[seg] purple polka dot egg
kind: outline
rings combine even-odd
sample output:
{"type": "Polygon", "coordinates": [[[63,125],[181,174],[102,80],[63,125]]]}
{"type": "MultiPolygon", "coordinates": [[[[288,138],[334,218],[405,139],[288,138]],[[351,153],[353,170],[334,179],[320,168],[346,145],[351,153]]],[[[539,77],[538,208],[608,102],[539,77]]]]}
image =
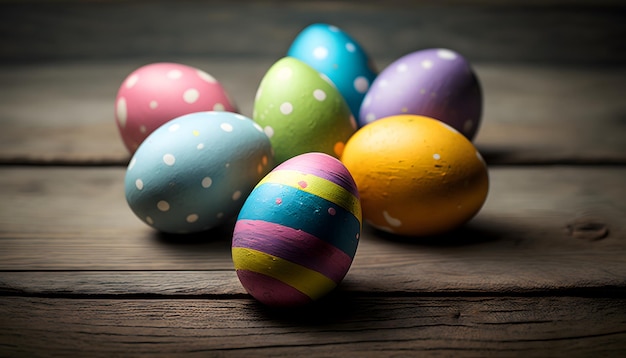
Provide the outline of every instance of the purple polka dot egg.
{"type": "Polygon", "coordinates": [[[183,115],[165,123],[148,136],[138,148],[130,160],[125,177],[125,193],[128,204],[137,217],[156,230],[171,233],[191,233],[211,229],[235,217],[248,195],[261,178],[273,168],[274,163],[272,147],[262,128],[249,118],[232,112],[208,111],[183,115]]]}
{"type": "Polygon", "coordinates": [[[287,55],[301,60],[329,78],[335,85],[348,104],[354,116],[358,116],[360,105],[371,83],[377,75],[372,61],[359,43],[345,31],[336,26],[322,23],[317,23],[308,26],[301,31],[293,41],[288,51],[287,55]]]}
{"type": "Polygon", "coordinates": [[[237,112],[236,106],[220,83],[211,75],[200,69],[185,64],[161,62],[163,63],[153,63],[140,67],[129,74],[122,83],[118,91],[115,104],[115,116],[117,125],[124,144],[130,153],[134,152],[144,139],[153,131],[166,122],[182,115],[202,111],[224,111],[237,112]]]}
{"type": "Polygon", "coordinates": [[[255,298],[266,305],[284,307],[305,305],[323,297],[337,286],[348,272],[356,252],[362,227],[362,217],[359,196],[354,180],[344,165],[337,159],[327,154],[317,152],[298,155],[280,164],[260,181],[246,200],[240,212],[234,229],[232,245],[232,257],[239,280],[247,291],[255,298]]]}
{"type": "Polygon", "coordinates": [[[482,112],[482,91],[478,78],[468,61],[461,54],[448,49],[434,48],[416,51],[399,58],[387,66],[376,78],[362,101],[358,118],[359,126],[363,126],[379,119],[395,115],[410,114],[426,116],[442,121],[459,131],[471,141],[476,134],[480,124],[482,112]]]}

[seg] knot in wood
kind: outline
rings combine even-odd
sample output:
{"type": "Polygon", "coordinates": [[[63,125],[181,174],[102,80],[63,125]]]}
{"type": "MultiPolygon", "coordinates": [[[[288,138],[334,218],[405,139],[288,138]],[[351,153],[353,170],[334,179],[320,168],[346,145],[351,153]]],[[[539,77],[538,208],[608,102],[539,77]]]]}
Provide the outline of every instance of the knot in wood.
{"type": "Polygon", "coordinates": [[[609,232],[607,225],[603,223],[598,219],[585,217],[580,217],[582,218],[577,218],[572,221],[568,223],[566,227],[569,235],[575,238],[584,240],[593,241],[604,239],[608,236],[609,232]]]}

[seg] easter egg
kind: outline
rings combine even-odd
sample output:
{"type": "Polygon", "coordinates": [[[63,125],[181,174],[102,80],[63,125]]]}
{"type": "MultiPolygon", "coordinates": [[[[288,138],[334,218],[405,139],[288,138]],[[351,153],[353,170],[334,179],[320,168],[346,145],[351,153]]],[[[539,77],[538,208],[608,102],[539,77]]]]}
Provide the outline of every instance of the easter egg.
{"type": "Polygon", "coordinates": [[[187,233],[208,230],[236,216],[247,196],[259,180],[273,168],[272,150],[268,139],[259,126],[249,118],[235,113],[210,111],[193,113],[178,117],[164,124],[147,137],[131,158],[125,177],[125,190],[127,202],[134,213],[144,222],[159,231],[173,233],[187,233]]]}
{"type": "Polygon", "coordinates": [[[437,119],[448,124],[472,140],[478,130],[482,113],[482,91],[477,77],[467,60],[458,53],[447,49],[427,49],[414,52],[397,59],[385,68],[374,81],[363,101],[358,119],[361,127],[378,119],[394,115],[407,114],[421,115],[437,119]]]}
{"type": "Polygon", "coordinates": [[[273,64],[262,79],[256,94],[252,118],[262,127],[269,138],[275,151],[275,158],[278,164],[297,155],[309,152],[320,152],[339,157],[347,140],[356,131],[356,123],[344,99],[328,78],[300,60],[286,56],[273,64]]]}
{"type": "Polygon", "coordinates": [[[428,117],[413,115],[397,115],[380,119],[358,130],[347,143],[341,160],[353,176],[360,194],[364,220],[376,228],[399,235],[414,236],[426,236],[442,234],[458,227],[470,220],[481,208],[487,197],[489,184],[487,167],[480,154],[469,140],[459,132],[445,123],[428,117]]]}
{"type": "Polygon", "coordinates": [[[322,153],[306,153],[287,160],[272,171],[259,182],[247,199],[240,212],[234,229],[232,245],[232,257],[238,277],[243,286],[254,298],[267,305],[284,307],[305,305],[322,297],[334,289],[343,279],[350,267],[356,252],[361,232],[361,209],[356,186],[350,174],[338,159],[322,153]]]}
{"type": "Polygon", "coordinates": [[[202,111],[227,111],[236,112],[236,108],[219,82],[211,75],[199,69],[186,65],[174,63],[153,63],[141,67],[130,73],[123,82],[118,90],[115,105],[115,116],[117,125],[124,144],[128,150],[132,154],[151,132],[166,122],[182,115],[202,111]]]}
{"type": "Polygon", "coordinates": [[[317,23],[308,26],[298,34],[292,43],[287,53],[288,56],[296,58],[306,63],[321,73],[325,74],[336,86],[345,99],[355,117],[359,116],[359,108],[370,85],[376,76],[376,72],[373,68],[371,60],[359,43],[343,30],[335,26],[321,23],[317,23]]]}

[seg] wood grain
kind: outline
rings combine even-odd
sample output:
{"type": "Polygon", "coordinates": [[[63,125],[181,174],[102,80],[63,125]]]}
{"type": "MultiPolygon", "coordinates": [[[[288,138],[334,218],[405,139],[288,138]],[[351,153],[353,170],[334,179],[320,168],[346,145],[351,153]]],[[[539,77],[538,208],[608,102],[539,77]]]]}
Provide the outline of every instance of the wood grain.
{"type": "MultiPolygon", "coordinates": [[[[626,164],[626,122],[622,119],[626,109],[623,100],[622,84],[626,79],[626,68],[569,68],[498,64],[477,64],[476,69],[483,86],[485,106],[483,121],[475,142],[489,164],[552,164],[556,163],[585,164],[626,164]]],[[[119,86],[128,74],[146,63],[140,60],[108,63],[71,63],[48,66],[0,66],[0,121],[4,127],[0,134],[0,163],[26,164],[97,165],[126,165],[129,155],[123,146],[114,119],[114,99],[119,86]]],[[[265,72],[273,63],[272,59],[196,59],[186,59],[185,63],[204,69],[217,78],[236,101],[242,113],[251,117],[254,94],[265,72]]]]}
{"type": "Polygon", "coordinates": [[[222,300],[190,299],[185,300],[71,299],[49,299],[10,297],[0,297],[0,354],[7,356],[49,355],[60,356],[225,356],[334,356],[338,354],[357,357],[402,356],[574,356],[617,356],[626,350],[626,301],[622,298],[542,297],[397,297],[393,298],[335,296],[304,311],[280,311],[268,310],[249,299],[222,300]]]}
{"type": "MultiPolygon", "coordinates": [[[[620,167],[537,167],[511,168],[499,167],[490,169],[491,185],[489,197],[482,210],[467,226],[442,237],[419,239],[400,239],[365,227],[355,260],[345,282],[348,290],[366,292],[443,292],[447,291],[508,292],[530,292],[539,290],[605,287],[624,287],[626,283],[626,232],[625,169],[620,167]],[[606,236],[593,240],[575,235],[571,227],[583,218],[607,229],[606,236]]],[[[230,237],[233,226],[225,225],[211,232],[185,236],[159,235],[134,217],[123,197],[123,170],[118,168],[66,169],[6,168],[0,171],[0,271],[113,270],[132,271],[155,270],[215,271],[231,273],[229,279],[218,279],[217,285],[230,293],[233,289],[230,237]]]]}

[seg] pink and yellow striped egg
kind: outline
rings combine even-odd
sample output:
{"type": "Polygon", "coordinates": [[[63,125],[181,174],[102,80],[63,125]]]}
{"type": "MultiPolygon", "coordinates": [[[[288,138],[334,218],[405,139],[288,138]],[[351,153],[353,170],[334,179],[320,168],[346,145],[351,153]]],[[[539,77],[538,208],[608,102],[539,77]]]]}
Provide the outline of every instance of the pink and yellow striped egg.
{"type": "Polygon", "coordinates": [[[356,185],[350,173],[338,159],[324,153],[305,153],[292,158],[282,163],[262,179],[249,196],[240,212],[234,229],[232,245],[232,257],[238,278],[246,291],[259,301],[267,305],[284,307],[305,305],[327,295],[343,280],[351,265],[357,249],[362,225],[361,207],[356,185]]]}

